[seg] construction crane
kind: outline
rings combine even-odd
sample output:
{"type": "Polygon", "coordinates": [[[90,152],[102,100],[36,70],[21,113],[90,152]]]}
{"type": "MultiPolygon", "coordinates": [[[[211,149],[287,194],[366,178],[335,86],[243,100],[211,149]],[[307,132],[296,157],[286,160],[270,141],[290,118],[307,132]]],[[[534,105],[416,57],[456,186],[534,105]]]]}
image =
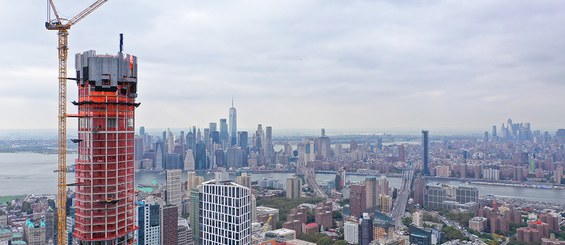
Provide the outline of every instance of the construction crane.
{"type": "Polygon", "coordinates": [[[67,244],[66,239],[66,186],[66,175],[67,171],[66,160],[67,139],[66,132],[66,123],[67,113],[66,115],[67,86],[66,82],[67,78],[68,39],[68,30],[77,23],[107,1],[108,0],[98,0],[69,20],[61,17],[58,12],[52,0],[48,0],[47,19],[45,25],[48,30],[58,30],[58,44],[59,74],[58,117],[58,186],[57,201],[58,211],[57,215],[58,219],[58,231],[57,229],[58,244],[62,245],[67,244]],[[55,15],[54,19],[50,19],[51,11],[55,15]]]}

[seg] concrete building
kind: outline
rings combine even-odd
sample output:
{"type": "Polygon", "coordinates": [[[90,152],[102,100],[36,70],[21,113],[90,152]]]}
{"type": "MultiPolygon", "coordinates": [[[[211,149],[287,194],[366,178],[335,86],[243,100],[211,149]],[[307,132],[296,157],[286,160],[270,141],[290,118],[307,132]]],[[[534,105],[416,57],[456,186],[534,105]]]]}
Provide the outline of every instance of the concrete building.
{"type": "Polygon", "coordinates": [[[475,187],[465,185],[457,186],[452,186],[436,183],[428,183],[424,189],[424,208],[428,210],[433,210],[452,209],[461,208],[469,212],[473,212],[476,210],[478,203],[478,195],[479,197],[478,189],[475,187]]]}
{"type": "Polygon", "coordinates": [[[304,224],[304,233],[307,234],[319,233],[319,228],[318,224],[314,223],[304,224]]]}
{"type": "Polygon", "coordinates": [[[447,195],[446,191],[443,187],[442,185],[436,184],[428,184],[425,186],[423,198],[424,196],[424,208],[431,210],[439,210],[443,208],[443,201],[445,201],[447,197],[447,195]]]}
{"type": "Polygon", "coordinates": [[[360,224],[348,221],[344,223],[344,240],[350,244],[358,244],[359,234],[359,225],[360,224]]]}
{"type": "Polygon", "coordinates": [[[476,231],[483,232],[485,229],[488,223],[488,222],[487,218],[483,217],[474,217],[469,220],[469,229],[471,229],[476,231]]]}
{"type": "Polygon", "coordinates": [[[303,231],[302,233],[304,223],[302,221],[295,219],[291,220],[289,219],[288,221],[283,223],[283,228],[293,230],[295,231],[297,237],[301,237],[299,236],[302,235],[303,231]]]}
{"type": "Polygon", "coordinates": [[[415,211],[412,215],[412,224],[415,226],[420,228],[423,227],[423,215],[422,211],[415,211]]]}
{"type": "Polygon", "coordinates": [[[316,245],[316,243],[309,242],[297,239],[292,239],[294,240],[289,240],[285,242],[286,244],[287,245],[316,245]]]}
{"type": "Polygon", "coordinates": [[[220,181],[213,180],[202,183],[202,194],[200,200],[200,224],[202,237],[200,243],[206,245],[211,244],[240,244],[244,245],[251,244],[251,192],[249,188],[242,186],[230,181],[220,181]]]}
{"type": "Polygon", "coordinates": [[[331,211],[327,211],[320,208],[322,210],[316,210],[315,217],[315,223],[319,225],[324,229],[327,229],[333,227],[333,214],[331,211]]]}
{"type": "Polygon", "coordinates": [[[270,231],[265,234],[265,237],[269,238],[273,238],[278,242],[284,242],[290,240],[296,239],[296,232],[293,230],[282,228],[280,229],[278,229],[270,231]]]}
{"type": "Polygon", "coordinates": [[[177,245],[192,245],[194,244],[192,238],[191,230],[190,228],[187,220],[179,217],[178,219],[177,234],[177,245]]]}
{"type": "Polygon", "coordinates": [[[516,236],[518,241],[521,242],[531,244],[540,242],[542,237],[541,237],[540,233],[537,229],[528,227],[521,227],[517,229],[517,234],[516,236]]]}
{"type": "Polygon", "coordinates": [[[450,177],[450,172],[451,174],[450,167],[446,165],[445,165],[435,166],[435,176],[442,177],[450,177]]]}
{"type": "Polygon", "coordinates": [[[554,183],[556,183],[558,184],[562,182],[562,178],[564,169],[562,166],[557,166],[554,172],[553,177],[554,183]]]}
{"type": "Polygon", "coordinates": [[[138,82],[137,63],[137,57],[120,52],[116,55],[96,55],[95,51],[91,50],[77,55],[75,59],[78,91],[78,102],[73,102],[78,108],[78,147],[78,154],[75,167],[75,178],[77,183],[88,183],[88,185],[77,185],[75,203],[75,229],[73,235],[80,244],[92,244],[113,243],[130,244],[134,243],[137,222],[135,214],[136,204],[134,184],[135,134],[135,108],[140,105],[136,102],[138,82]]]}
{"type": "Polygon", "coordinates": [[[256,207],[257,217],[258,222],[263,223],[268,221],[270,216],[272,216],[271,221],[269,225],[271,226],[271,229],[277,229],[276,225],[279,220],[279,211],[278,209],[262,206],[258,206],[260,207],[256,207]]]}
{"type": "Polygon", "coordinates": [[[44,221],[43,220],[37,221],[30,220],[28,219],[25,223],[24,228],[24,230],[23,234],[24,240],[27,244],[28,245],[42,245],[46,244],[46,226],[44,221]]]}
{"type": "Polygon", "coordinates": [[[8,227],[7,219],[7,215],[3,214],[5,215],[0,215],[0,228],[8,227]]]}
{"type": "Polygon", "coordinates": [[[500,178],[500,171],[499,169],[491,168],[484,168],[482,172],[482,175],[484,179],[497,180],[501,179],[500,178]]]}
{"type": "Polygon", "coordinates": [[[537,229],[539,231],[540,237],[541,238],[549,238],[550,234],[549,225],[539,220],[537,221],[532,221],[528,223],[528,227],[531,228],[537,229]]]}
{"type": "Polygon", "coordinates": [[[300,198],[302,195],[302,179],[296,176],[292,176],[294,177],[287,177],[286,180],[286,198],[293,199],[300,198]]]}
{"type": "Polygon", "coordinates": [[[478,203],[479,196],[477,187],[472,186],[460,186],[456,188],[456,201],[461,204],[463,204],[471,202],[478,203]]]}
{"type": "Polygon", "coordinates": [[[559,240],[556,239],[554,233],[553,235],[552,233],[551,238],[542,238],[541,241],[541,245],[565,245],[565,241],[559,240]]]}

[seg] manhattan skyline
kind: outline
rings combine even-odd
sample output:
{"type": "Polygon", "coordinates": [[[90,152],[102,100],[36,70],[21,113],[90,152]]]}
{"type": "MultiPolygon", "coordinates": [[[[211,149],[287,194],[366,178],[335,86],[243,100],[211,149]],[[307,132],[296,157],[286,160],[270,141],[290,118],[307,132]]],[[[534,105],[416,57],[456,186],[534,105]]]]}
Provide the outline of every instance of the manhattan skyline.
{"type": "MultiPolygon", "coordinates": [[[[556,113],[565,102],[563,92],[564,61],[556,51],[565,48],[561,38],[565,33],[559,24],[564,22],[565,3],[557,1],[535,2],[496,1],[452,2],[441,1],[396,3],[392,1],[343,3],[312,1],[261,2],[257,1],[206,3],[174,1],[167,5],[146,1],[111,1],[74,29],[70,36],[69,64],[74,64],[74,54],[90,49],[112,54],[118,51],[118,33],[125,33],[125,51],[134,51],[144,60],[139,91],[142,105],[139,110],[137,124],[152,128],[186,128],[193,125],[203,126],[220,118],[227,118],[232,94],[238,111],[238,129],[253,129],[259,121],[276,129],[348,129],[352,131],[386,132],[392,130],[417,132],[423,128],[433,131],[452,129],[479,133],[510,118],[517,121],[530,121],[535,128],[554,132],[565,119],[565,115],[556,113]],[[98,39],[87,38],[89,33],[117,37],[98,39]],[[100,16],[118,16],[135,21],[117,22],[113,19],[100,16]]],[[[0,113],[6,115],[0,123],[0,129],[54,129],[56,125],[56,57],[55,36],[44,30],[45,6],[41,4],[1,1],[0,13],[12,21],[0,24],[5,30],[0,45],[6,47],[1,58],[0,113]]],[[[83,8],[82,4],[61,1],[63,15],[72,16],[75,9],[83,8]]],[[[69,84],[69,102],[77,97],[73,84],[69,84]]],[[[69,120],[69,128],[76,128],[76,122],[69,120]]],[[[68,107],[70,114],[76,108],[68,107]]]]}

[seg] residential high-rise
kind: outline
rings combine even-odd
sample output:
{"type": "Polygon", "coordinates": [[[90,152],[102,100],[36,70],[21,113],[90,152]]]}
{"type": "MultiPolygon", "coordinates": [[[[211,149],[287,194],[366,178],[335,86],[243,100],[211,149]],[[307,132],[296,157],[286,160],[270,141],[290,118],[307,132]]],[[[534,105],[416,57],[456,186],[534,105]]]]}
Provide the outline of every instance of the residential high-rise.
{"type": "Polygon", "coordinates": [[[162,207],[161,225],[162,223],[161,236],[161,245],[178,245],[177,231],[178,227],[178,210],[179,210],[176,206],[172,205],[166,205],[162,207]]]}
{"type": "Polygon", "coordinates": [[[383,175],[379,178],[378,183],[378,193],[381,195],[388,195],[389,193],[389,182],[385,175],[383,175]]]}
{"type": "Polygon", "coordinates": [[[358,235],[359,235],[358,244],[361,245],[369,245],[373,239],[373,230],[374,232],[373,225],[373,220],[369,215],[368,213],[363,213],[363,217],[360,220],[358,235]]]}
{"type": "Polygon", "coordinates": [[[161,229],[160,228],[161,206],[156,202],[152,203],[146,202],[138,202],[138,228],[139,226],[138,235],[138,245],[159,245],[161,229]]]}
{"type": "Polygon", "coordinates": [[[352,222],[348,221],[344,223],[344,240],[350,244],[358,244],[359,232],[359,224],[352,222]]]}
{"type": "Polygon", "coordinates": [[[296,176],[291,176],[293,177],[287,177],[286,180],[286,198],[293,199],[300,198],[301,196],[302,179],[296,176]]]}
{"type": "Polygon", "coordinates": [[[429,140],[428,135],[429,131],[425,130],[422,130],[422,137],[423,157],[423,172],[424,176],[428,176],[430,175],[429,166],[429,140]]]}
{"type": "Polygon", "coordinates": [[[383,195],[379,195],[379,202],[378,206],[380,207],[381,212],[388,213],[391,211],[392,207],[392,197],[388,195],[382,194],[383,195]]]}
{"type": "Polygon", "coordinates": [[[246,173],[242,173],[241,175],[236,177],[236,183],[240,185],[244,186],[251,189],[251,176],[246,173]]]}
{"type": "Polygon", "coordinates": [[[166,194],[165,196],[166,204],[175,206],[179,209],[178,212],[180,214],[182,210],[181,203],[182,199],[181,184],[181,179],[182,171],[177,169],[178,170],[166,170],[166,194]]]}
{"type": "Polygon", "coordinates": [[[360,217],[366,210],[366,197],[365,186],[363,185],[350,185],[350,208],[351,216],[356,217],[360,217]]]}
{"type": "Polygon", "coordinates": [[[231,145],[236,145],[237,143],[237,116],[236,109],[234,106],[233,97],[232,100],[232,105],[230,109],[229,110],[229,131],[231,143],[231,145]]]}
{"type": "Polygon", "coordinates": [[[78,108],[78,154],[75,170],[76,187],[75,210],[75,227],[73,236],[77,239],[79,244],[131,244],[135,241],[136,221],[135,211],[134,160],[135,108],[140,104],[135,102],[137,95],[137,57],[120,52],[116,55],[98,55],[92,50],[76,55],[75,59],[77,72],[78,102],[73,102],[78,108]]]}
{"type": "Polygon", "coordinates": [[[230,181],[220,181],[212,180],[202,184],[202,195],[200,199],[200,224],[202,236],[201,239],[201,244],[205,245],[220,244],[232,244],[251,245],[251,192],[249,188],[237,184],[230,181]]]}
{"type": "Polygon", "coordinates": [[[377,201],[379,197],[378,191],[377,188],[377,182],[376,177],[372,176],[374,177],[369,177],[365,178],[365,184],[366,202],[366,206],[368,210],[374,211],[374,210],[377,205],[377,201]]]}
{"type": "Polygon", "coordinates": [[[426,184],[423,176],[419,175],[420,176],[415,177],[414,182],[414,186],[413,190],[414,192],[414,196],[413,201],[414,199],[414,204],[420,205],[420,207],[423,207],[424,203],[424,189],[426,184]]]}

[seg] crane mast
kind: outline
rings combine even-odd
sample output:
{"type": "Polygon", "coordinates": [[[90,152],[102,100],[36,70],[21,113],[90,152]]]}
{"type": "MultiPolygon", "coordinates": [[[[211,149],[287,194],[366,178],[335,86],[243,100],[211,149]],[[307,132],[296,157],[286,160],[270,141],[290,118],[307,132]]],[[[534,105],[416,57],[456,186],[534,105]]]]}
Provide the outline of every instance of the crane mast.
{"type": "Polygon", "coordinates": [[[64,19],[61,18],[54,4],[53,0],[49,0],[48,7],[48,19],[45,25],[48,30],[58,30],[58,58],[59,62],[58,75],[59,85],[58,102],[58,168],[57,217],[58,225],[57,234],[58,244],[62,245],[67,244],[66,229],[66,201],[67,195],[66,191],[67,185],[66,180],[67,166],[66,162],[67,144],[67,132],[66,128],[67,116],[67,71],[68,49],[68,30],[79,21],[91,13],[108,0],[98,0],[65,23],[63,23],[64,19]],[[54,14],[56,19],[49,19],[51,10],[54,14]]]}

